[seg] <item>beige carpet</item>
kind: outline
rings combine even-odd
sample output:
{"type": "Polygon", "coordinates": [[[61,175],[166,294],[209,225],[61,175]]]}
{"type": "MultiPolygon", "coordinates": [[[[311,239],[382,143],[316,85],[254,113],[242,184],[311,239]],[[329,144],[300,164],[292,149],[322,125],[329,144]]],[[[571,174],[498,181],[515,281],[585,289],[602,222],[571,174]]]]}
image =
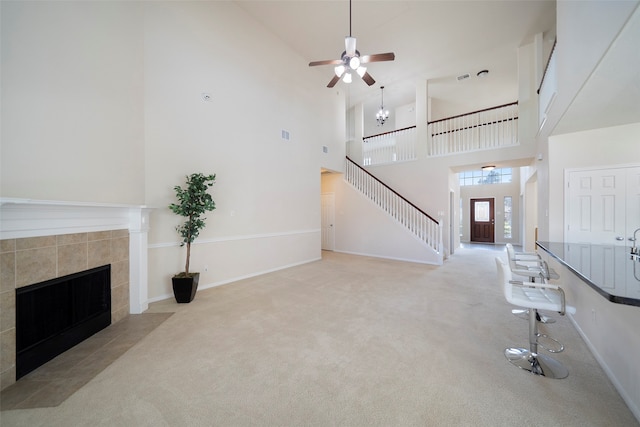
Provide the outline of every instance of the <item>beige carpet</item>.
{"type": "Polygon", "coordinates": [[[495,426],[517,425],[580,426],[636,426],[637,422],[567,318],[555,315],[557,323],[540,328],[564,343],[567,349],[555,357],[571,371],[568,379],[556,380],[534,376],[510,365],[503,356],[505,346],[527,346],[527,322],[512,315],[497,286],[494,257],[506,254],[489,250],[461,249],[442,268],[333,253],[323,253],[323,260],[200,292],[191,304],[177,305],[172,300],[154,304],[149,312],[176,312],[58,407],[2,411],[0,425],[5,426],[495,426]]]}

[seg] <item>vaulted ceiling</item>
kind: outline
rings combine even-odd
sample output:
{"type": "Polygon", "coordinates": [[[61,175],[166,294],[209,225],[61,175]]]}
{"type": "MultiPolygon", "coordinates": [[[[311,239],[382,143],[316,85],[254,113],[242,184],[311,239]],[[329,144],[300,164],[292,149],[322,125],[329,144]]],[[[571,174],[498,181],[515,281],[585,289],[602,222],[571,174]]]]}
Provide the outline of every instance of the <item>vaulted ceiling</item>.
{"type": "MultiPolygon", "coordinates": [[[[358,78],[348,85],[340,81],[337,86],[346,91],[350,105],[362,102],[367,110],[379,107],[381,85],[385,86],[385,105],[391,108],[415,102],[416,81],[429,80],[429,96],[451,104],[470,104],[462,108],[462,112],[489,107],[517,100],[517,47],[531,42],[535,33],[555,31],[555,1],[535,0],[484,1],[376,0],[352,0],[352,35],[357,38],[357,46],[362,55],[389,52],[395,52],[395,61],[368,64],[368,71],[377,82],[370,87],[358,78]],[[475,76],[482,69],[490,70],[485,78],[475,76]],[[457,77],[468,73],[470,77],[460,82],[457,77]]],[[[316,60],[339,59],[344,47],[344,37],[349,35],[349,0],[234,0],[248,13],[287,44],[307,63],[316,60]]],[[[307,69],[309,73],[321,73],[328,83],[333,75],[333,66],[320,66],[307,69]]]]}

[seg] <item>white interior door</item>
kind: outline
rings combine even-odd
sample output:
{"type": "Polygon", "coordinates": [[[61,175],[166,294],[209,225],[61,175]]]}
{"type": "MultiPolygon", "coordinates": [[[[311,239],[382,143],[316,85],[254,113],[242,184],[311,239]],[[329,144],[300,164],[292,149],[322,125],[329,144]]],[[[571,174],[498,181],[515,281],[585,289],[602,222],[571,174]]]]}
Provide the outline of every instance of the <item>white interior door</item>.
{"type": "MultiPolygon", "coordinates": [[[[627,172],[627,238],[633,237],[634,231],[640,228],[640,167],[635,167],[633,168],[629,168],[627,172]]],[[[640,244],[640,230],[636,236],[639,240],[636,245],[640,244]]]]}
{"type": "MultiPolygon", "coordinates": [[[[567,176],[568,193],[566,211],[567,224],[566,239],[570,243],[567,248],[568,261],[602,287],[611,291],[619,291],[622,287],[628,296],[640,295],[640,273],[636,262],[628,263],[626,257],[619,256],[619,251],[626,252],[632,244],[629,240],[640,226],[640,167],[621,167],[612,169],[586,170],[569,172],[567,176]],[[585,243],[603,244],[603,246],[593,246],[585,243]]],[[[637,236],[640,242],[640,231],[637,236]]]]}
{"type": "Polygon", "coordinates": [[[335,248],[334,215],[335,195],[332,193],[326,193],[321,195],[321,248],[324,250],[334,250],[335,248]]]}
{"type": "Polygon", "coordinates": [[[566,241],[573,243],[579,242],[611,245],[630,246],[629,238],[633,236],[633,232],[640,227],[640,167],[620,167],[620,168],[574,171],[568,172],[567,179],[567,189],[568,193],[566,211],[566,241]]]}
{"type": "Polygon", "coordinates": [[[566,211],[566,234],[565,241],[572,243],[587,243],[617,245],[625,245],[626,189],[626,168],[617,168],[615,169],[606,169],[573,171],[568,173],[567,189],[568,193],[566,211]]]}

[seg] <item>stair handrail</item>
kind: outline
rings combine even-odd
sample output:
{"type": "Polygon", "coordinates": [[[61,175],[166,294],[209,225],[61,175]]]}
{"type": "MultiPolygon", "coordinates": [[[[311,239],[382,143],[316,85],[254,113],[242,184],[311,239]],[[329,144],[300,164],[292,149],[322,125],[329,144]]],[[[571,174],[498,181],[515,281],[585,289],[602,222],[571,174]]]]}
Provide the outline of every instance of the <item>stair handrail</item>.
{"type": "Polygon", "coordinates": [[[541,81],[536,92],[539,95],[545,80],[553,55],[554,55],[557,43],[557,39],[555,39],[551,50],[548,58],[546,62],[545,67],[541,81]]]}
{"type": "Polygon", "coordinates": [[[355,166],[361,170],[369,176],[375,181],[387,189],[416,210],[427,217],[438,225],[440,225],[440,222],[432,217],[396,191],[380,180],[364,168],[354,161],[348,156],[346,156],[346,159],[355,166]]]}

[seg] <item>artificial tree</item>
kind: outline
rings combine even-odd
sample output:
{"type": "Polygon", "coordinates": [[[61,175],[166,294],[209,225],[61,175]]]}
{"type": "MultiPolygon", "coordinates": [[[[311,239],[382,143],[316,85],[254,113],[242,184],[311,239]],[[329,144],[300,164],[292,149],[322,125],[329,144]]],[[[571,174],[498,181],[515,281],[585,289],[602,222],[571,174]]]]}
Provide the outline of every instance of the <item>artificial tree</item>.
{"type": "Polygon", "coordinates": [[[173,277],[174,294],[176,294],[176,300],[179,299],[176,290],[176,282],[184,283],[184,280],[175,280],[178,279],[195,279],[190,282],[196,284],[191,286],[193,287],[189,301],[177,301],[180,302],[190,302],[195,294],[199,273],[191,273],[189,269],[190,265],[191,245],[199,235],[200,231],[206,226],[206,219],[202,216],[209,211],[213,211],[216,207],[214,200],[207,190],[215,183],[216,174],[205,175],[202,173],[194,173],[186,177],[186,187],[175,186],[174,189],[178,202],[169,205],[169,209],[176,214],[186,218],[184,222],[176,227],[176,229],[182,238],[181,246],[186,246],[186,260],[184,272],[179,273],[173,277]]]}

